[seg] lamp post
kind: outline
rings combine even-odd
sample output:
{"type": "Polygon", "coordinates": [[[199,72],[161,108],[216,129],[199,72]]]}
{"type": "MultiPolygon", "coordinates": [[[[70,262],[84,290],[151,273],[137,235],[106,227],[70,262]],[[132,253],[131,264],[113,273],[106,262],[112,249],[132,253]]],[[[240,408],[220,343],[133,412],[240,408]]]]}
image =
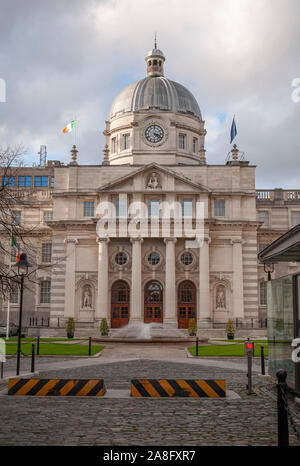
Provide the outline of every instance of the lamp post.
{"type": "Polygon", "coordinates": [[[26,253],[21,253],[19,261],[14,264],[14,267],[18,267],[18,276],[19,274],[21,280],[20,285],[20,297],[19,320],[18,337],[17,360],[17,364],[16,375],[19,375],[20,369],[20,365],[21,343],[22,321],[23,296],[24,276],[28,274],[28,268],[32,265],[28,263],[26,253]]]}
{"type": "Polygon", "coordinates": [[[274,264],[272,263],[264,263],[264,270],[266,274],[267,272],[268,276],[268,281],[271,281],[271,273],[275,272],[274,271],[274,264]]]}

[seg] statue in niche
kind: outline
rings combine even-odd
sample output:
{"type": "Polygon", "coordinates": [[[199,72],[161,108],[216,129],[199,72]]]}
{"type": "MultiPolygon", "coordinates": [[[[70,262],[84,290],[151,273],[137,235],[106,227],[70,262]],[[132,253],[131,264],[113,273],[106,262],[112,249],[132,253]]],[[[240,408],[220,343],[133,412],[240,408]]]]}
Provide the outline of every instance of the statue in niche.
{"type": "Polygon", "coordinates": [[[82,308],[86,308],[91,309],[92,305],[92,293],[90,285],[86,285],[83,289],[82,296],[82,308]]]}
{"type": "Polygon", "coordinates": [[[219,308],[223,308],[223,310],[226,306],[225,297],[225,292],[224,285],[223,287],[222,285],[217,288],[216,299],[216,307],[219,308]]]}
{"type": "Polygon", "coordinates": [[[159,178],[158,176],[154,171],[150,176],[148,182],[147,187],[153,189],[159,188],[160,186],[159,182],[159,178]]]}

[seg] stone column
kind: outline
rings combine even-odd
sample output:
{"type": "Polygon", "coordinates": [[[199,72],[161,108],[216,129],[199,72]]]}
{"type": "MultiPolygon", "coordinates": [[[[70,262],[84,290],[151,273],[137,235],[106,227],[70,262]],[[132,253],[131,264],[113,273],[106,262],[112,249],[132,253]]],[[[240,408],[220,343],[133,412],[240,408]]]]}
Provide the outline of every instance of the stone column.
{"type": "Polygon", "coordinates": [[[130,322],[139,322],[143,321],[143,315],[142,292],[142,278],[141,247],[143,240],[140,236],[136,238],[131,238],[130,240],[132,244],[132,280],[131,291],[130,314],[130,322]]]}
{"type": "Polygon", "coordinates": [[[242,251],[242,247],[243,239],[234,239],[230,241],[232,245],[233,273],[233,313],[232,317],[244,319],[243,287],[243,266],[242,251]]]}
{"type": "Polygon", "coordinates": [[[106,238],[98,238],[97,241],[99,245],[98,254],[98,289],[97,304],[95,316],[96,320],[98,321],[105,318],[110,322],[109,306],[108,295],[108,244],[110,240],[107,236],[106,238]]]}
{"type": "Polygon", "coordinates": [[[211,328],[211,320],[210,297],[210,271],[209,250],[210,238],[204,238],[203,244],[200,248],[199,253],[199,292],[197,306],[197,316],[198,328],[211,328]]]}
{"type": "Polygon", "coordinates": [[[176,279],[175,253],[176,238],[165,238],[164,241],[166,245],[166,267],[165,274],[166,272],[165,281],[165,310],[164,323],[176,323],[177,319],[177,306],[176,279]]]}
{"type": "Polygon", "coordinates": [[[75,253],[75,248],[78,241],[76,238],[67,238],[63,241],[66,245],[66,261],[65,284],[65,303],[64,316],[67,320],[69,317],[75,318],[75,262],[76,258],[75,253]]]}

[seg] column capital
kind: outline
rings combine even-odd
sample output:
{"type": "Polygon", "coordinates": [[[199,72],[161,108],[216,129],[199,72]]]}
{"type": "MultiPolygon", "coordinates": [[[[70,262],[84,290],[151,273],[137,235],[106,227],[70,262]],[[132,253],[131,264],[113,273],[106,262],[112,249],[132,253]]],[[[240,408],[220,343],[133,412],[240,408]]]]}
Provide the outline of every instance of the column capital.
{"type": "Polygon", "coordinates": [[[74,243],[75,245],[79,243],[77,242],[79,242],[77,238],[71,237],[67,237],[64,239],[64,243],[66,244],[70,243],[74,243]]]}
{"type": "Polygon", "coordinates": [[[235,239],[231,239],[231,243],[232,245],[237,244],[243,244],[244,242],[244,240],[240,238],[233,238],[235,239]]]}
{"type": "Polygon", "coordinates": [[[169,242],[173,242],[175,245],[177,241],[177,238],[173,237],[168,237],[170,238],[164,238],[164,243],[167,244],[169,242]]]}
{"type": "Polygon", "coordinates": [[[205,242],[208,244],[212,243],[211,242],[211,237],[207,236],[208,237],[204,237],[203,240],[205,242]]]}
{"type": "Polygon", "coordinates": [[[96,242],[99,243],[108,243],[110,242],[110,238],[108,237],[100,237],[96,239],[96,242]]]}
{"type": "Polygon", "coordinates": [[[136,241],[137,242],[143,243],[144,239],[140,236],[136,237],[132,237],[131,236],[130,241],[133,245],[136,241]]]}

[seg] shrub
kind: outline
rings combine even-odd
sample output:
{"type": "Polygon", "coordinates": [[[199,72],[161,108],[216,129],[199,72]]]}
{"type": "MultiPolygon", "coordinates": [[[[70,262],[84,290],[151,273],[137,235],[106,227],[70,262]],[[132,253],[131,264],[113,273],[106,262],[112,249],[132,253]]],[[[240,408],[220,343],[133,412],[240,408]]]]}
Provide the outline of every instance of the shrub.
{"type": "Polygon", "coordinates": [[[74,333],[75,329],[75,323],[73,318],[69,318],[67,323],[66,332],[69,333],[74,333]]]}
{"type": "Polygon", "coordinates": [[[226,325],[226,333],[229,334],[227,333],[232,333],[232,335],[235,331],[235,327],[232,321],[229,319],[226,325]]]}
{"type": "Polygon", "coordinates": [[[194,318],[190,319],[189,318],[188,333],[191,334],[196,334],[197,332],[197,326],[196,319],[194,318]]]}
{"type": "Polygon", "coordinates": [[[100,330],[102,334],[108,334],[109,330],[108,324],[106,318],[103,318],[100,325],[100,330]]]}

